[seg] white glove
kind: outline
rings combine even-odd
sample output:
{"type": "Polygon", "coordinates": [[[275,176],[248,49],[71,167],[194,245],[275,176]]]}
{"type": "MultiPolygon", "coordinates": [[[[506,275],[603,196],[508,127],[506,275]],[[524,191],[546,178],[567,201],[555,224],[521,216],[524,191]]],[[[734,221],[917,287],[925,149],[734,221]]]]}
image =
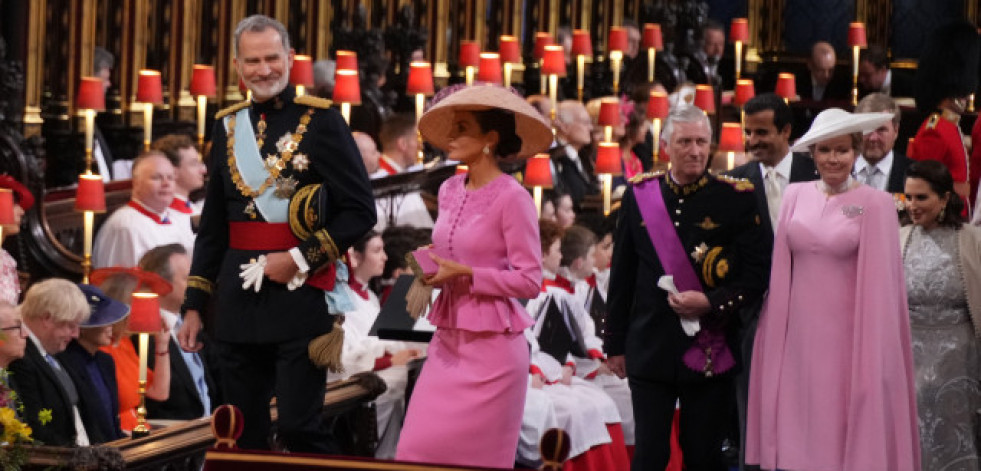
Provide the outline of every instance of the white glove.
{"type": "MultiPolygon", "coordinates": [[[[694,320],[679,318],[680,322],[683,329],[687,336],[691,337],[698,333],[700,329],[700,324],[698,320],[694,320]]],[[[673,294],[680,294],[674,283],[672,275],[663,275],[658,281],[658,287],[673,294]]]]}
{"type": "Polygon", "coordinates": [[[297,272],[295,276],[287,283],[287,287],[290,292],[302,286],[306,281],[307,277],[307,273],[297,272]]]}
{"type": "Polygon", "coordinates": [[[240,265],[241,272],[239,276],[243,279],[242,289],[247,291],[250,287],[254,287],[254,290],[257,294],[261,289],[262,282],[264,277],[264,271],[267,261],[265,255],[261,255],[256,259],[251,259],[249,263],[240,265]]]}

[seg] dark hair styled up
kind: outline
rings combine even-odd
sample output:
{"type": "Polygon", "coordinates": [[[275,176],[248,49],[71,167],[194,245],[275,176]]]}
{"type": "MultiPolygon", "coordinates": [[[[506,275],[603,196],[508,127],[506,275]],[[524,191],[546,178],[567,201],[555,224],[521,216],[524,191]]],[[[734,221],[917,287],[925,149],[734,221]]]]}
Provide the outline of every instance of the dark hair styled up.
{"type": "Polygon", "coordinates": [[[496,153],[499,159],[507,159],[520,151],[522,146],[522,140],[516,133],[516,123],[514,113],[512,112],[500,109],[490,109],[486,110],[472,110],[475,120],[483,133],[487,133],[491,131],[497,131],[499,138],[496,153]]]}
{"type": "Polygon", "coordinates": [[[964,203],[958,194],[954,192],[953,178],[945,165],[937,161],[931,160],[913,161],[908,167],[906,173],[906,179],[914,178],[920,179],[928,183],[932,191],[941,197],[945,194],[949,195],[948,200],[943,212],[943,217],[937,222],[943,226],[958,228],[965,222],[962,214],[964,203]]]}

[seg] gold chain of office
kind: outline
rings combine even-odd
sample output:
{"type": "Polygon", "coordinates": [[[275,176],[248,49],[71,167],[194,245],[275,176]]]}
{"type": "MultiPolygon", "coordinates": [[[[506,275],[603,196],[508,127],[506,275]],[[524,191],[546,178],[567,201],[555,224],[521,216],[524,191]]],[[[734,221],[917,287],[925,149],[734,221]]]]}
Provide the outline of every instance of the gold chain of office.
{"type": "MultiPolygon", "coordinates": [[[[256,190],[246,184],[239,173],[234,152],[234,145],[236,117],[233,113],[229,118],[226,153],[228,157],[227,161],[232,181],[240,193],[247,198],[256,198],[265,192],[276,180],[281,172],[291,160],[301,141],[304,133],[307,131],[314,109],[310,108],[301,118],[296,130],[292,133],[289,140],[280,151],[279,159],[274,159],[276,163],[270,164],[267,160],[264,164],[270,175],[265,180],[256,190]]],[[[264,113],[257,125],[261,134],[257,137],[257,145],[260,151],[264,142],[266,125],[264,113]]]]}

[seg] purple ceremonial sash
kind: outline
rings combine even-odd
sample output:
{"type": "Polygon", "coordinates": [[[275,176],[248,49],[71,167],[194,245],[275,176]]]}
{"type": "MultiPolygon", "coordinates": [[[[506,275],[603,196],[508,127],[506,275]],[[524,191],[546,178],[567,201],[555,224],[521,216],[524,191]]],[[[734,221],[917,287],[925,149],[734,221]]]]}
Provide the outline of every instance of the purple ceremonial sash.
{"type": "MultiPolygon", "coordinates": [[[[680,292],[689,291],[703,292],[701,284],[674,227],[661,193],[660,179],[650,179],[633,186],[638,209],[665,274],[673,276],[675,285],[680,292]]],[[[690,348],[683,356],[683,362],[692,370],[703,373],[708,377],[727,371],[735,365],[735,361],[725,341],[725,334],[718,330],[705,328],[704,324],[697,334],[690,348]]],[[[671,178],[666,175],[662,178],[671,178]]]]}
{"type": "Polygon", "coordinates": [[[659,183],[659,179],[651,179],[634,186],[634,190],[638,208],[661,265],[666,275],[672,275],[676,286],[680,292],[692,290],[702,292],[702,286],[691,264],[688,259],[688,255],[678,236],[664,202],[659,183]]]}

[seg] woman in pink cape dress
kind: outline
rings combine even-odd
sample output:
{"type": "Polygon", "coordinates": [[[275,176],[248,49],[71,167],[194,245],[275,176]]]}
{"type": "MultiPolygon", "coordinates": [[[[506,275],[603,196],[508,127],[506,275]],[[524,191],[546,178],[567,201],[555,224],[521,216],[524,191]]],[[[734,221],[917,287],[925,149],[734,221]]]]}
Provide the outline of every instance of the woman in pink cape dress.
{"type": "Polygon", "coordinates": [[[822,113],[793,150],[810,147],[822,180],[789,185],[785,192],[776,233],[768,298],[761,317],[753,352],[747,422],[746,461],[766,469],[802,471],[895,471],[920,470],[920,463],[910,331],[901,256],[896,235],[899,225],[892,196],[856,182],[849,175],[862,136],[853,134],[881,125],[866,114],[853,115],[833,108],[822,113]],[[821,150],[834,152],[834,158],[820,154],[821,150]]]}

